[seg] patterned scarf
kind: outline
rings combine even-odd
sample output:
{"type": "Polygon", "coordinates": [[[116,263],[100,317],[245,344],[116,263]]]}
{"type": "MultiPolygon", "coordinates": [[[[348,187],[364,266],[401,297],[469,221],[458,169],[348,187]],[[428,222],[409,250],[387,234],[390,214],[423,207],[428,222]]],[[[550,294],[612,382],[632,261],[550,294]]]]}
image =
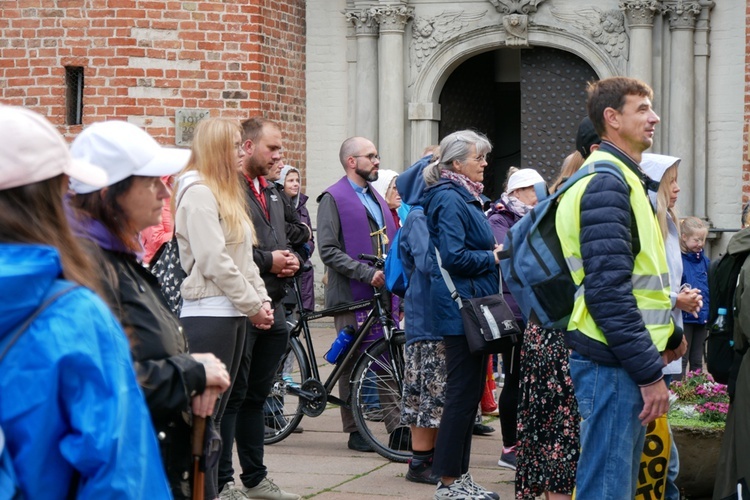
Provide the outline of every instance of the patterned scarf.
{"type": "Polygon", "coordinates": [[[533,207],[522,202],[520,200],[513,196],[508,195],[506,192],[501,195],[501,200],[504,206],[509,210],[515,213],[520,216],[523,216],[530,211],[533,207]]]}
{"type": "Polygon", "coordinates": [[[484,187],[482,183],[472,181],[464,175],[447,169],[442,169],[440,176],[441,178],[451,180],[458,183],[469,191],[477,200],[482,201],[481,197],[484,187]]]}

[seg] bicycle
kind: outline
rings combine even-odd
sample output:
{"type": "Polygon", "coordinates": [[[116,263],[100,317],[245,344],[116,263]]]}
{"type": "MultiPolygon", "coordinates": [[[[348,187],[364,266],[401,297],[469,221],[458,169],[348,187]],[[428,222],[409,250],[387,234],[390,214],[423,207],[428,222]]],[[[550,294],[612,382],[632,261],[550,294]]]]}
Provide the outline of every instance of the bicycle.
{"type": "MultiPolygon", "coordinates": [[[[360,434],[377,453],[391,461],[406,462],[411,456],[409,428],[400,425],[400,412],[403,383],[405,333],[397,328],[389,307],[383,307],[384,293],[373,286],[373,298],[344,304],[319,311],[305,311],[302,306],[302,298],[298,279],[293,279],[293,285],[299,317],[290,330],[290,341],[273,383],[270,395],[266,402],[266,431],[265,444],[277,443],[288,437],[300,423],[303,416],[314,417],[321,415],[329,402],[351,409],[360,434]],[[355,332],[351,343],[341,355],[333,370],[326,380],[322,382],[309,327],[309,321],[369,307],[369,313],[355,332]],[[356,358],[350,381],[351,391],[350,401],[343,401],[332,393],[342,374],[344,364],[356,358]],[[375,323],[382,325],[383,337],[375,341],[360,354],[360,347],[375,323]]],[[[384,259],[362,253],[359,257],[382,269],[384,259]]]]}

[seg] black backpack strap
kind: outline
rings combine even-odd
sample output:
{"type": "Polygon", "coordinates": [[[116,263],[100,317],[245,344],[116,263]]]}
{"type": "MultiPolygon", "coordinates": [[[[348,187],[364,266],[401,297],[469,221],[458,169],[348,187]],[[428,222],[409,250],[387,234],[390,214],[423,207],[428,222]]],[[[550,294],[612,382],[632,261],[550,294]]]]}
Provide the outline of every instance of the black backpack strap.
{"type": "Polygon", "coordinates": [[[80,285],[64,280],[56,280],[49,289],[45,297],[42,302],[32,314],[23,321],[7,338],[0,353],[0,363],[12,347],[38,316],[60,297],[79,286],[80,285]]]}

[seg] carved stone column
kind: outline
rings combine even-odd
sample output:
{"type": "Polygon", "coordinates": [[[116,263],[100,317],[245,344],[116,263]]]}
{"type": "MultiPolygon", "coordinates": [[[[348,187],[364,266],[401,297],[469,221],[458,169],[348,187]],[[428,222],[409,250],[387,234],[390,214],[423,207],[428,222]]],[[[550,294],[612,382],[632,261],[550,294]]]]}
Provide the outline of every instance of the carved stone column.
{"type": "Polygon", "coordinates": [[[357,92],[357,42],[355,28],[351,23],[347,26],[346,47],[347,75],[347,120],[346,131],[347,137],[355,136],[356,132],[356,114],[357,92]]]}
{"type": "Polygon", "coordinates": [[[378,51],[379,59],[379,141],[378,148],[381,155],[381,164],[384,168],[402,171],[407,163],[405,159],[405,91],[404,68],[404,29],[408,20],[413,17],[413,9],[402,5],[390,5],[371,9],[371,13],[379,25],[380,34],[378,51]]]}
{"type": "Polygon", "coordinates": [[[439,124],[441,117],[441,109],[439,104],[431,102],[415,103],[409,103],[408,113],[408,117],[411,122],[411,133],[412,141],[410,147],[410,160],[414,161],[420,157],[424,149],[428,146],[434,144],[438,141],[439,128],[439,124]]]}
{"type": "Polygon", "coordinates": [[[630,29],[630,39],[628,69],[628,75],[642,80],[653,86],[652,69],[653,39],[653,21],[654,15],[658,8],[657,0],[625,0],[620,3],[620,9],[625,12],[627,22],[630,29]]]}
{"type": "Polygon", "coordinates": [[[671,0],[664,2],[664,8],[669,17],[671,36],[670,101],[670,115],[666,124],[669,129],[669,144],[664,153],[682,157],[679,179],[682,192],[679,199],[680,212],[686,215],[694,214],[695,173],[694,152],[695,95],[694,34],[697,16],[702,12],[700,2],[691,0],[671,0]]]}
{"type": "Polygon", "coordinates": [[[378,25],[369,9],[345,10],[345,15],[348,21],[354,25],[357,44],[355,125],[355,134],[370,139],[377,147],[378,143],[378,52],[377,47],[378,25]]]}
{"type": "Polygon", "coordinates": [[[695,89],[695,104],[694,175],[694,189],[693,202],[694,206],[693,215],[705,219],[707,215],[706,195],[709,182],[707,176],[707,154],[708,90],[708,58],[710,54],[709,35],[710,27],[709,18],[711,9],[714,5],[713,0],[699,0],[702,9],[698,18],[695,31],[695,77],[694,81],[695,89]]]}

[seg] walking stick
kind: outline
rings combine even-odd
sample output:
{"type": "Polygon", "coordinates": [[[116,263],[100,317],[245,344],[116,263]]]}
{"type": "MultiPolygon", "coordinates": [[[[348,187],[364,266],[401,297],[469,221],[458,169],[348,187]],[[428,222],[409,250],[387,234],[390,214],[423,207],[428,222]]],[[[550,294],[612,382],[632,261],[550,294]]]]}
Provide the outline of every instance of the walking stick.
{"type": "Polygon", "coordinates": [[[206,422],[205,417],[200,417],[193,415],[192,452],[194,462],[193,475],[193,500],[204,500],[204,486],[205,472],[200,469],[200,461],[203,454],[206,422]]]}

